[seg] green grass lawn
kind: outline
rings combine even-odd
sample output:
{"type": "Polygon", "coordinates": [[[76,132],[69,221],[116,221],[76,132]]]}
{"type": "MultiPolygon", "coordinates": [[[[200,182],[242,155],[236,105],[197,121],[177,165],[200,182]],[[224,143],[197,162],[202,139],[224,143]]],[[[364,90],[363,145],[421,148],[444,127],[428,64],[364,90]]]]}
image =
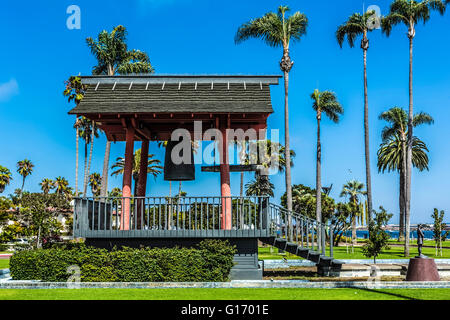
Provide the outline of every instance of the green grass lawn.
{"type": "Polygon", "coordinates": [[[0,269],[4,269],[9,268],[9,259],[0,259],[0,269]]]}
{"type": "MultiPolygon", "coordinates": [[[[361,246],[355,246],[352,254],[352,250],[351,246],[348,246],[348,254],[346,246],[341,244],[339,247],[334,247],[334,258],[339,259],[369,259],[363,255],[361,246]]],[[[259,247],[259,259],[265,260],[272,259],[299,259],[299,257],[286,252],[282,254],[278,254],[278,249],[274,248],[266,247],[259,247]]],[[[405,259],[404,254],[403,255],[404,250],[402,246],[390,246],[390,249],[383,252],[378,257],[378,259],[405,259]]],[[[450,258],[450,249],[443,249],[443,256],[435,255],[435,248],[423,248],[423,254],[431,258],[440,259],[446,259],[450,258]]],[[[418,256],[417,247],[410,247],[410,257],[418,256]]],[[[329,253],[327,248],[327,254],[329,253]]]]}
{"type": "Polygon", "coordinates": [[[434,300],[450,300],[450,289],[399,289],[379,290],[345,289],[276,289],[269,288],[265,289],[247,289],[243,288],[223,289],[175,288],[173,289],[0,289],[0,300],[123,300],[207,300],[211,299],[218,300],[409,300],[413,299],[434,300]]]}

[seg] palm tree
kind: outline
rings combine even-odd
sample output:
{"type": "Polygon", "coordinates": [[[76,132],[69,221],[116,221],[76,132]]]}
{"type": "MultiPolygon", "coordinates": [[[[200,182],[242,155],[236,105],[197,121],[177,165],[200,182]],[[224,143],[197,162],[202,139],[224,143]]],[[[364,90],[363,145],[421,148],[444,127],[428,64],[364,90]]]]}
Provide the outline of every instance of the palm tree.
{"type": "Polygon", "coordinates": [[[30,160],[26,159],[17,162],[17,172],[22,176],[23,180],[21,190],[21,194],[22,194],[25,182],[27,176],[31,175],[34,167],[34,165],[30,160]]]}
{"type": "MultiPolygon", "coordinates": [[[[68,102],[74,101],[77,106],[81,100],[82,100],[87,89],[87,86],[82,84],[80,76],[71,76],[65,83],[65,89],[63,95],[68,97],[68,102]]],[[[76,129],[76,164],[75,187],[75,196],[78,196],[78,180],[79,158],[79,130],[81,126],[81,121],[79,117],[77,117],[73,127],[76,129]]]]}
{"type": "Polygon", "coordinates": [[[274,192],[273,191],[275,187],[270,181],[267,176],[256,174],[255,176],[255,180],[253,180],[245,185],[246,189],[246,195],[249,196],[268,196],[272,197],[274,196],[274,192]]]}
{"type": "Polygon", "coordinates": [[[79,127],[79,136],[84,140],[85,144],[85,149],[84,170],[84,174],[83,195],[85,196],[87,192],[88,180],[90,170],[90,166],[92,158],[93,146],[93,142],[94,138],[98,137],[98,128],[94,121],[92,121],[84,117],[81,117],[79,127]],[[90,143],[89,160],[89,165],[88,162],[88,153],[87,148],[90,143]]]}
{"type": "Polygon", "coordinates": [[[290,42],[298,41],[305,35],[308,22],[307,16],[297,11],[287,18],[286,14],[290,9],[286,6],[279,6],[277,13],[270,12],[259,18],[254,19],[240,26],[235,37],[235,43],[240,43],[250,38],[257,38],[262,39],[268,46],[277,48],[283,47],[283,55],[280,64],[280,68],[284,75],[285,99],[285,144],[286,172],[286,179],[287,207],[290,212],[292,209],[292,195],[290,159],[289,128],[288,96],[289,78],[289,73],[294,63],[290,57],[289,50],[290,42]]]}
{"type": "Polygon", "coordinates": [[[369,121],[368,98],[367,75],[367,53],[369,45],[368,33],[372,31],[374,28],[375,19],[376,15],[375,11],[369,11],[363,14],[354,13],[345,23],[338,27],[336,34],[337,40],[341,48],[346,37],[351,48],[353,48],[356,37],[362,36],[360,47],[363,51],[364,79],[364,126],[365,148],[366,185],[367,187],[367,198],[368,212],[372,212],[372,202],[371,181],[369,137],[369,121]]]}
{"type": "Polygon", "coordinates": [[[101,176],[99,173],[93,172],[95,173],[90,174],[89,179],[89,185],[91,189],[92,194],[94,197],[98,197],[100,194],[101,176]]]}
{"type": "Polygon", "coordinates": [[[311,94],[311,98],[313,101],[313,108],[316,112],[317,126],[317,150],[316,173],[316,218],[318,222],[322,222],[321,207],[321,196],[322,192],[321,177],[321,152],[320,129],[321,118],[323,111],[327,116],[327,117],[335,123],[339,123],[339,115],[343,114],[344,111],[342,106],[337,100],[335,93],[328,91],[322,91],[322,92],[317,89],[311,94]]]}
{"type": "Polygon", "coordinates": [[[51,190],[55,188],[55,184],[53,180],[52,179],[44,178],[39,185],[41,186],[41,190],[42,190],[44,194],[48,194],[50,191],[51,190]]]}
{"type": "Polygon", "coordinates": [[[114,188],[110,191],[108,193],[108,198],[122,198],[122,190],[120,188],[116,187],[114,188]]]}
{"type": "MultiPolygon", "coordinates": [[[[276,169],[281,174],[286,168],[285,147],[278,143],[267,140],[255,142],[257,150],[246,155],[246,160],[245,164],[257,164],[259,167],[255,173],[255,179],[246,184],[246,196],[254,195],[261,196],[267,195],[273,197],[274,195],[273,191],[274,186],[270,181],[268,173],[263,171],[276,169]],[[266,149],[265,151],[259,152],[262,148],[266,149]]],[[[290,150],[290,167],[294,167],[293,159],[295,158],[296,154],[294,150],[290,150]]]]}
{"type": "Polygon", "coordinates": [[[409,102],[408,125],[408,134],[406,154],[405,186],[405,222],[406,226],[405,235],[405,256],[409,256],[410,211],[411,189],[412,155],[413,133],[413,40],[416,34],[415,25],[421,21],[425,23],[430,19],[430,10],[437,10],[442,16],[446,9],[444,1],[440,0],[424,0],[420,1],[414,0],[394,0],[390,6],[390,13],[382,19],[382,30],[388,37],[394,25],[403,23],[408,29],[407,36],[409,40],[409,102]]]}
{"type": "MultiPolygon", "coordinates": [[[[397,134],[381,144],[378,153],[378,171],[383,173],[386,171],[395,171],[399,172],[399,206],[400,210],[399,221],[399,236],[398,241],[404,241],[405,233],[404,191],[405,189],[404,173],[405,153],[405,141],[400,138],[398,134],[397,134]]],[[[428,149],[425,143],[415,136],[413,138],[413,145],[412,158],[413,166],[419,169],[419,171],[428,170],[428,154],[427,156],[428,149]]]]}
{"type": "MultiPolygon", "coordinates": [[[[386,169],[391,170],[398,170],[400,174],[399,207],[400,211],[399,218],[399,241],[402,241],[405,235],[406,209],[406,170],[403,169],[407,167],[407,147],[408,125],[408,116],[405,110],[399,107],[394,107],[379,115],[379,119],[385,121],[390,125],[383,127],[382,136],[383,143],[378,153],[378,171],[384,172],[386,169]],[[398,156],[397,160],[402,162],[394,167],[386,167],[382,165],[389,158],[385,158],[380,164],[380,152],[386,155],[391,154],[387,152],[392,152],[395,144],[400,148],[401,156],[398,156]],[[391,147],[387,149],[388,145],[391,147]]],[[[422,112],[413,116],[413,127],[423,124],[432,124],[434,121],[432,117],[426,113],[422,112]]],[[[424,148],[421,147],[421,141],[414,137],[413,138],[413,153],[424,148]]],[[[421,172],[423,169],[420,170],[420,166],[417,166],[421,172]]]]}
{"type": "Polygon", "coordinates": [[[1,166],[0,167],[0,193],[1,193],[5,190],[6,186],[10,184],[10,182],[13,178],[12,179],[12,175],[9,169],[5,167],[1,166]]]}
{"type": "MultiPolygon", "coordinates": [[[[134,182],[134,194],[136,194],[136,190],[139,180],[140,167],[141,149],[137,149],[134,154],[134,160],[132,166],[132,174],[134,182]]],[[[148,161],[147,174],[151,174],[155,178],[161,173],[163,168],[160,164],[160,161],[157,159],[153,159],[155,155],[150,153],[148,156],[148,161]]],[[[111,173],[111,176],[122,174],[124,173],[125,159],[122,157],[118,157],[115,164],[110,169],[117,169],[111,173]]]]}
{"type": "MultiPolygon", "coordinates": [[[[111,32],[104,30],[98,34],[97,39],[87,38],[86,41],[92,53],[96,58],[98,63],[93,69],[93,75],[107,75],[112,76],[116,74],[145,73],[152,73],[154,70],[146,53],[138,50],[128,50],[126,42],[127,33],[125,26],[119,25],[114,28],[111,32]]],[[[111,142],[107,140],[106,145],[102,176],[100,197],[107,197],[107,191],[109,162],[111,142]]]]}
{"type": "Polygon", "coordinates": [[[55,192],[57,194],[63,194],[67,196],[67,195],[71,194],[72,190],[71,186],[70,188],[68,181],[63,177],[59,176],[55,179],[54,184],[56,189],[55,192]]]}
{"type": "Polygon", "coordinates": [[[352,241],[355,246],[356,243],[356,220],[358,216],[362,214],[362,209],[360,205],[360,195],[366,195],[366,191],[364,191],[364,184],[355,180],[353,180],[348,182],[344,185],[340,195],[340,197],[349,197],[349,202],[352,206],[353,211],[352,218],[352,241]]]}

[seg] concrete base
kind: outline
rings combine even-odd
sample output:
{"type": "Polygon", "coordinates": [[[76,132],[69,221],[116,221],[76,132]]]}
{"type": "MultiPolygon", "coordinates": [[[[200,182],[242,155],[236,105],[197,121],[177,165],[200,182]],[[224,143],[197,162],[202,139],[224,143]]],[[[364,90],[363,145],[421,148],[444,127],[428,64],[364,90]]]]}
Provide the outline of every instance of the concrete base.
{"type": "Polygon", "coordinates": [[[416,258],[418,257],[410,259],[407,273],[406,277],[406,281],[440,281],[440,278],[437,267],[435,263],[434,259],[424,258],[416,258]]]}
{"type": "MultiPolygon", "coordinates": [[[[259,266],[258,261],[258,253],[257,238],[231,238],[227,239],[221,238],[218,240],[227,240],[231,245],[235,245],[237,252],[234,257],[235,264],[230,273],[230,280],[262,280],[262,270],[259,266]]],[[[193,247],[203,240],[202,238],[152,238],[154,239],[144,238],[116,239],[114,238],[105,239],[99,238],[87,238],[85,242],[88,246],[103,248],[110,250],[115,246],[119,247],[123,246],[136,248],[143,247],[174,248],[172,247],[193,247]]]]}

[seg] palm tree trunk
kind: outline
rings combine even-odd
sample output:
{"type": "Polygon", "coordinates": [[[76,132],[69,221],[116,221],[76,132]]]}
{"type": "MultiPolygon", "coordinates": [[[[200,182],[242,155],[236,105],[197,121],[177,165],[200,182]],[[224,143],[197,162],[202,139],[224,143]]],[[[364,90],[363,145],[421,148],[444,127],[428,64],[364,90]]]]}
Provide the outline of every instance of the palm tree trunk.
{"type": "Polygon", "coordinates": [[[83,197],[86,197],[87,189],[88,174],[87,167],[87,158],[88,160],[87,151],[87,143],[85,140],[85,150],[84,155],[85,153],[84,162],[84,174],[83,191],[83,197]]]}
{"type": "Polygon", "coordinates": [[[102,175],[101,186],[101,192],[100,197],[105,197],[107,196],[108,186],[108,180],[109,160],[110,156],[111,142],[107,140],[106,145],[104,158],[102,175]]]}
{"type": "MultiPolygon", "coordinates": [[[[77,125],[76,132],[76,164],[75,183],[75,196],[78,196],[78,179],[79,161],[79,130],[77,125]]],[[[78,122],[78,119],[77,120],[78,122]]]]}
{"type": "Polygon", "coordinates": [[[25,176],[24,174],[21,188],[21,195],[22,195],[24,187],[26,177],[25,176]]]}
{"type": "MultiPolygon", "coordinates": [[[[356,211],[354,215],[353,213],[352,224],[352,245],[356,245],[357,241],[356,234],[356,214],[357,216],[356,211]]],[[[355,211],[358,210],[357,204],[355,200],[354,201],[354,209],[355,211]]]]}
{"type": "Polygon", "coordinates": [[[366,177],[367,199],[368,212],[369,212],[368,218],[369,218],[368,222],[370,222],[372,211],[372,200],[371,177],[370,166],[369,129],[369,119],[368,100],[368,96],[367,73],[367,49],[364,49],[364,126],[365,148],[365,155],[366,177]]]}
{"type": "Polygon", "coordinates": [[[243,197],[244,187],[244,172],[241,172],[240,175],[240,195],[241,199],[243,197]]]}
{"type": "MultiPolygon", "coordinates": [[[[289,132],[289,121],[288,98],[289,76],[289,71],[285,71],[284,74],[285,96],[285,155],[286,163],[285,180],[286,184],[287,206],[288,212],[292,212],[292,197],[291,176],[290,155],[289,132]]],[[[288,230],[289,240],[291,240],[291,229],[292,227],[291,222],[291,217],[289,217],[288,222],[288,230]]]]}
{"type": "MultiPolygon", "coordinates": [[[[107,196],[108,186],[108,179],[109,163],[111,144],[107,137],[103,166],[101,184],[101,188],[100,197],[105,197],[107,196]]],[[[108,64],[108,74],[109,76],[113,76],[115,74],[113,66],[110,64],[108,64]]]]}
{"type": "Polygon", "coordinates": [[[405,257],[409,257],[409,244],[410,222],[410,212],[411,194],[412,154],[412,146],[413,128],[412,124],[413,116],[413,36],[409,37],[410,43],[409,78],[409,104],[408,127],[407,152],[407,161],[406,180],[405,209],[405,257]]]}
{"type": "Polygon", "coordinates": [[[318,111],[317,118],[317,149],[316,170],[316,219],[318,222],[322,222],[321,205],[321,152],[320,131],[320,111],[318,111]]]}
{"type": "Polygon", "coordinates": [[[399,237],[398,241],[404,241],[405,239],[405,170],[402,168],[406,167],[406,149],[404,145],[402,148],[402,158],[403,158],[400,170],[400,177],[399,198],[399,211],[400,209],[399,216],[399,237]]]}
{"type": "MultiPolygon", "coordinates": [[[[316,219],[319,224],[322,220],[321,205],[321,188],[322,190],[321,181],[321,153],[320,130],[320,110],[318,110],[317,119],[317,125],[318,123],[317,132],[317,150],[316,173],[316,219]]],[[[321,252],[321,248],[322,238],[321,240],[322,235],[320,231],[319,226],[317,226],[317,241],[318,251],[321,252]]]]}

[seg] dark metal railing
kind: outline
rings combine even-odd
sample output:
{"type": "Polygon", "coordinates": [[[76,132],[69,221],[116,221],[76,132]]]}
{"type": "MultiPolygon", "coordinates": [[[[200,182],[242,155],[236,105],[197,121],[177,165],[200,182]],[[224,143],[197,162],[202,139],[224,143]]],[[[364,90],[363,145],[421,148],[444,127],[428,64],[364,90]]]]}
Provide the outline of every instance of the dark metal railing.
{"type": "Polygon", "coordinates": [[[286,210],[286,208],[270,203],[269,206],[269,216],[271,233],[276,235],[277,238],[281,238],[299,245],[300,247],[314,250],[324,255],[333,256],[333,226],[322,223],[295,212],[286,210]],[[328,242],[329,246],[329,250],[326,250],[328,242]]]}
{"type": "Polygon", "coordinates": [[[247,196],[243,197],[123,197],[115,198],[76,198],[74,213],[74,237],[111,238],[130,238],[153,237],[157,238],[186,237],[224,237],[283,238],[302,247],[317,251],[325,255],[333,256],[333,234],[332,225],[327,225],[269,202],[269,197],[247,196]],[[329,250],[325,250],[329,242],[329,250]]]}
{"type": "Polygon", "coordinates": [[[116,236],[125,237],[155,236],[160,237],[179,236],[183,237],[220,236],[259,237],[268,236],[268,197],[179,197],[171,198],[165,197],[79,198],[75,199],[74,232],[75,237],[112,237],[116,236]]]}

